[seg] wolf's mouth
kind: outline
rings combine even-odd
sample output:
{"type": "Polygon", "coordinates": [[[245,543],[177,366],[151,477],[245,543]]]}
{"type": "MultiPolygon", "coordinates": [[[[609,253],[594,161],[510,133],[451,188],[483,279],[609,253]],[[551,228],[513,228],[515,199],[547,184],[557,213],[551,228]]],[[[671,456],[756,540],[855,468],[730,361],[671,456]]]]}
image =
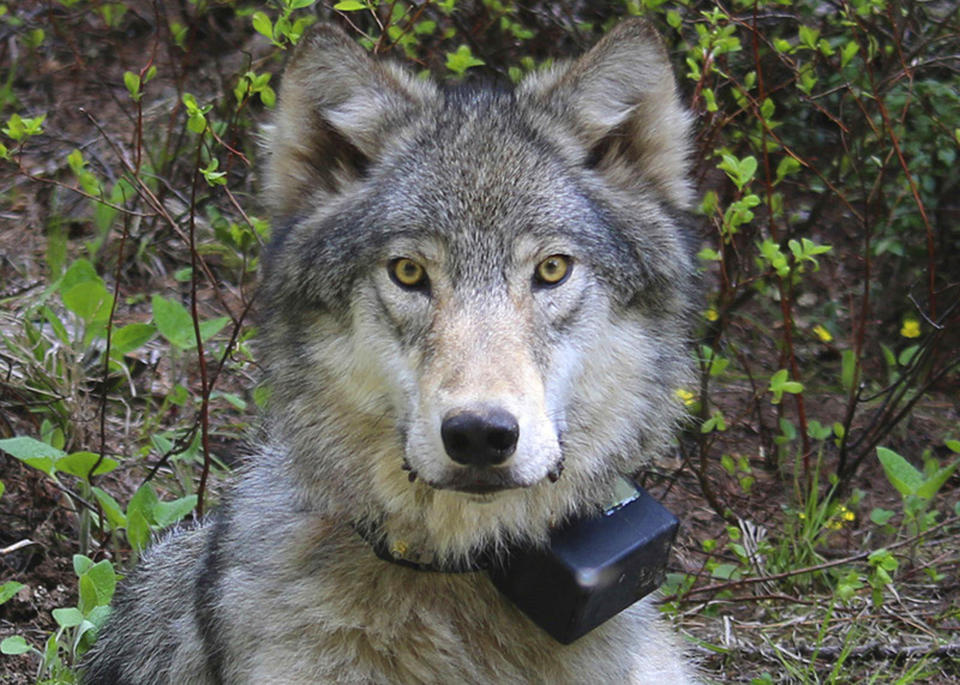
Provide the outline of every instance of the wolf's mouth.
{"type": "MultiPolygon", "coordinates": [[[[513,477],[508,469],[465,468],[440,481],[427,481],[428,485],[439,490],[450,490],[475,495],[491,495],[508,490],[528,488],[542,481],[539,480],[530,482],[517,480],[513,477]]],[[[544,477],[554,484],[560,477],[564,468],[564,460],[562,456],[557,463],[544,477]]]]}
{"type": "Polygon", "coordinates": [[[465,484],[456,484],[449,488],[461,492],[472,494],[486,495],[525,486],[517,485],[489,484],[487,483],[467,483],[465,484]]]}
{"type": "Polygon", "coordinates": [[[475,471],[471,469],[465,473],[457,474],[448,480],[428,483],[431,487],[441,490],[452,490],[469,494],[486,495],[517,488],[527,487],[526,484],[516,482],[507,474],[496,472],[475,471]]]}

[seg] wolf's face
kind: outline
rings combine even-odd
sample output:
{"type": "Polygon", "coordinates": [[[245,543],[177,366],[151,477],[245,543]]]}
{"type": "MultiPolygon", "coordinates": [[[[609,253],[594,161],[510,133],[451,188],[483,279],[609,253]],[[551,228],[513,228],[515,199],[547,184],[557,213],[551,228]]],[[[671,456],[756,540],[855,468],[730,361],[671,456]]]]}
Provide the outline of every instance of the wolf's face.
{"type": "Polygon", "coordinates": [[[597,284],[587,249],[566,226],[590,221],[590,203],[573,195],[560,165],[547,165],[527,141],[495,141],[510,132],[487,130],[476,124],[452,128],[444,121],[439,128],[459,132],[448,136],[436,130],[430,145],[389,163],[383,193],[388,207],[394,193],[401,212],[387,220],[393,233],[373,260],[374,268],[357,281],[356,325],[368,335],[390,342],[372,361],[394,390],[391,399],[403,438],[405,466],[434,488],[480,493],[533,485],[548,477],[557,478],[563,468],[561,442],[572,383],[581,370],[578,360],[608,303],[597,284]],[[463,148],[463,129],[490,142],[468,159],[444,151],[463,148]],[[527,190],[517,192],[518,174],[526,174],[527,190]],[[466,187],[471,200],[451,208],[466,187]]]}
{"type": "Polygon", "coordinates": [[[563,402],[571,372],[560,356],[571,341],[558,334],[565,322],[575,324],[585,292],[586,268],[575,269],[570,249],[529,243],[497,246],[510,256],[497,265],[464,255],[459,265],[453,257],[460,249],[475,250],[479,245],[460,245],[452,250],[439,236],[433,240],[391,244],[391,255],[380,265],[366,294],[372,307],[365,312],[372,327],[395,332],[390,352],[380,359],[385,376],[405,380],[394,400],[403,436],[405,465],[432,487],[478,493],[532,485],[550,474],[557,478],[561,465],[560,435],[563,427],[563,402]],[[467,275],[470,271],[482,273],[482,281],[467,275]]]}
{"type": "MultiPolygon", "coordinates": [[[[515,90],[448,88],[413,80],[397,67],[374,61],[338,31],[323,28],[306,38],[288,69],[272,138],[267,192],[280,227],[267,268],[269,366],[278,420],[308,479],[333,482],[355,495],[355,481],[371,484],[387,509],[399,502],[425,507],[452,494],[469,501],[494,498],[530,510],[532,497],[551,490],[582,499],[583,489],[639,466],[645,452],[656,452],[668,440],[679,409],[672,393],[684,379],[687,363],[683,342],[692,268],[676,222],[690,194],[684,179],[687,120],[675,97],[670,69],[656,36],[642,23],[629,22],[616,29],[581,60],[529,78],[515,90]]],[[[564,513],[564,497],[553,495],[551,516],[564,513]]]]}

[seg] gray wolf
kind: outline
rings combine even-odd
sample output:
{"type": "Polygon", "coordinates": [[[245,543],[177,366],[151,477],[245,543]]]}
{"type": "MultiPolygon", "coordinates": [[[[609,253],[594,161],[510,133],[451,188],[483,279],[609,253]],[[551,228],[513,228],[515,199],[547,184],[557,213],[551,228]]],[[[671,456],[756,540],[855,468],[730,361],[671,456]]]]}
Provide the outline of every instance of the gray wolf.
{"type": "Polygon", "coordinates": [[[680,649],[648,603],[642,601],[568,646],[557,644],[496,592],[485,573],[468,570],[476,556],[543,542],[552,523],[590,511],[607,497],[618,474],[631,474],[667,447],[682,408],[674,393],[688,377],[687,331],[695,272],[681,225],[693,194],[686,178],[689,118],[679,102],[667,56],[656,33],[641,21],[626,21],[580,58],[531,75],[514,89],[441,85],[412,77],[397,65],[373,59],[338,29],[319,26],[303,38],[286,70],[269,139],[265,191],[277,234],[264,272],[264,354],[271,392],[268,440],[209,521],[155,545],[125,584],[86,664],[86,683],[680,683],[694,677],[680,649]],[[418,569],[376,557],[370,540],[378,541],[418,569]]]}

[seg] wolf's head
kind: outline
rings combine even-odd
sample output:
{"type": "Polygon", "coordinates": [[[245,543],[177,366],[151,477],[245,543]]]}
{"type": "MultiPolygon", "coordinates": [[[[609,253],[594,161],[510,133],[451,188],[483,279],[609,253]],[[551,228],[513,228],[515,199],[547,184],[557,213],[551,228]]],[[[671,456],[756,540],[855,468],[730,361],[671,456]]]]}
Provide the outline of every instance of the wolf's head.
{"type": "Polygon", "coordinates": [[[270,134],[266,194],[278,233],[266,268],[267,353],[278,434],[293,455],[295,477],[329,506],[373,517],[394,517],[400,529],[420,526],[444,551],[463,551],[501,535],[540,535],[549,520],[596,501],[617,473],[630,473],[667,444],[680,408],[674,396],[688,369],[684,340],[693,269],[678,225],[691,194],[686,178],[689,120],[678,101],[667,57],[656,34],[641,21],[623,22],[581,59],[530,76],[515,89],[441,87],[371,58],[339,30],[322,26],[305,36],[285,74],[277,116],[270,134]]]}

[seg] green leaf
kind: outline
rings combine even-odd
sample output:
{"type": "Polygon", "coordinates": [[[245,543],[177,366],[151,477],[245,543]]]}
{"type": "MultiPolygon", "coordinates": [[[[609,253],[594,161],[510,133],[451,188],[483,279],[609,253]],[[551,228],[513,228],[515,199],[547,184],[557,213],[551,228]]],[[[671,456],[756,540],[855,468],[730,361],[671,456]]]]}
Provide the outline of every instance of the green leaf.
{"type": "Polygon", "coordinates": [[[90,568],[93,566],[93,561],[87,556],[80,554],[74,554],[72,560],[74,571],[78,578],[90,568]]]}
{"type": "Polygon", "coordinates": [[[30,652],[32,648],[25,640],[22,636],[14,635],[4,639],[0,644],[0,653],[11,655],[18,655],[30,652]]]}
{"type": "MultiPolygon", "coordinates": [[[[882,548],[870,553],[868,560],[870,564],[875,566],[878,570],[892,571],[898,568],[899,563],[894,555],[884,548],[882,548]]],[[[887,583],[891,579],[887,576],[887,583]]]]}
{"type": "Polygon", "coordinates": [[[717,211],[719,204],[719,198],[717,192],[712,190],[706,192],[702,201],[698,208],[698,211],[703,214],[708,216],[713,214],[717,211]]]}
{"type": "Polygon", "coordinates": [[[70,628],[80,625],[84,620],[82,611],[75,607],[61,608],[53,609],[51,613],[54,619],[61,628],[70,628]]]}
{"type": "Polygon", "coordinates": [[[60,286],[61,292],[68,290],[80,283],[91,281],[100,281],[101,279],[92,265],[87,259],[78,259],[72,263],[65,273],[61,281],[60,286]]]}
{"type": "Polygon", "coordinates": [[[447,52],[447,58],[446,67],[458,75],[462,75],[469,68],[485,64],[485,62],[473,56],[469,46],[465,45],[460,45],[455,52],[447,52]]]}
{"type": "Polygon", "coordinates": [[[85,619],[95,628],[99,630],[104,624],[107,618],[111,615],[112,609],[109,605],[104,605],[95,607],[85,615],[85,619]]]}
{"type": "Polygon", "coordinates": [[[265,13],[261,11],[253,12],[252,19],[252,24],[254,29],[261,34],[272,40],[273,40],[273,26],[271,21],[265,13]]]}
{"type": "Polygon", "coordinates": [[[859,52],[859,45],[854,41],[850,41],[842,48],[841,55],[841,67],[846,67],[853,58],[859,52]]]}
{"type": "Polygon", "coordinates": [[[145,344],[155,336],[157,332],[156,327],[150,324],[142,323],[131,323],[114,332],[111,341],[111,355],[119,358],[140,347],[145,344]]]}
{"type": "Polygon", "coordinates": [[[98,320],[106,320],[112,303],[112,297],[101,281],[97,279],[80,283],[67,290],[62,290],[61,295],[64,306],[78,316],[85,322],[89,323],[98,320]]]}
{"type": "Polygon", "coordinates": [[[269,86],[264,86],[259,92],[259,96],[264,106],[272,109],[276,103],[276,94],[273,88],[269,86]]]}
{"type": "Polygon", "coordinates": [[[944,441],[945,446],[953,452],[956,453],[960,453],[960,440],[954,440],[948,439],[944,441]]]}
{"type": "Polygon", "coordinates": [[[740,190],[752,180],[757,169],[757,162],[756,158],[752,156],[748,156],[742,159],[737,159],[734,155],[723,154],[721,163],[716,166],[726,172],[728,176],[740,190]]]}
{"type": "Polygon", "coordinates": [[[856,379],[857,363],[855,352],[848,349],[841,352],[841,384],[846,394],[849,395],[853,392],[856,379]]]}
{"type": "Polygon", "coordinates": [[[123,510],[115,499],[109,494],[98,487],[94,487],[93,492],[101,507],[106,518],[110,529],[113,530],[127,527],[127,520],[123,510]]]}
{"type": "Polygon", "coordinates": [[[129,502],[127,508],[127,516],[129,520],[133,514],[139,514],[149,523],[154,522],[153,513],[159,501],[158,497],[152,487],[149,483],[145,483],[134,493],[129,502]]]}
{"type": "Polygon", "coordinates": [[[140,552],[148,546],[150,539],[150,527],[144,515],[139,511],[130,512],[128,507],[127,520],[127,538],[130,545],[135,551],[140,552]]]}
{"type": "Polygon", "coordinates": [[[794,173],[801,168],[801,164],[794,158],[790,156],[786,156],[781,159],[777,166],[775,184],[780,183],[785,177],[794,173]]]}
{"type": "Polygon", "coordinates": [[[78,598],[78,608],[84,615],[98,605],[98,599],[96,587],[93,579],[86,573],[79,577],[78,582],[79,595],[78,598]]]}
{"type": "MultiPolygon", "coordinates": [[[[152,306],[154,322],[160,334],[176,347],[183,350],[196,348],[196,337],[194,329],[192,316],[184,306],[176,301],[167,299],[155,294],[152,299],[152,306]]],[[[199,328],[201,339],[205,341],[220,331],[230,321],[229,317],[220,317],[199,322],[199,328]]]]}
{"type": "Polygon", "coordinates": [[[941,468],[924,481],[922,485],[917,489],[916,494],[925,499],[932,499],[951,476],[957,468],[959,461],[952,464],[941,468]]]}
{"type": "Polygon", "coordinates": [[[762,104],[760,110],[761,115],[763,119],[769,121],[773,116],[775,112],[775,104],[770,98],[766,98],[762,104]]]}
{"type": "Polygon", "coordinates": [[[15,458],[27,464],[32,467],[42,471],[48,475],[53,476],[55,469],[54,465],[57,460],[64,456],[64,452],[36,439],[24,436],[0,440],[0,448],[15,458]]]}
{"type": "Polygon", "coordinates": [[[874,508],[870,514],[870,520],[877,525],[884,525],[894,516],[895,512],[880,508],[874,508]]]}
{"type": "MultiPolygon", "coordinates": [[[[84,480],[88,479],[90,470],[97,462],[99,458],[98,454],[86,451],[80,451],[65,456],[59,459],[55,462],[55,466],[58,471],[65,472],[78,477],[84,480]]],[[[104,457],[101,461],[93,475],[100,475],[114,470],[119,465],[116,461],[108,457],[104,457]]]]}
{"type": "Polygon", "coordinates": [[[813,29],[802,24],[799,28],[799,39],[808,49],[816,49],[817,43],[817,39],[819,36],[820,31],[816,29],[813,29]]]}
{"type": "Polygon", "coordinates": [[[177,301],[171,300],[156,294],[152,298],[152,310],[154,323],[162,336],[169,342],[179,349],[190,349],[196,346],[196,342],[192,317],[185,307],[177,301]]]}
{"type": "Polygon", "coordinates": [[[216,396],[221,397],[234,407],[240,411],[245,411],[247,407],[247,402],[239,396],[233,393],[222,392],[220,393],[215,393],[216,396]]]}
{"type": "Polygon", "coordinates": [[[6,602],[18,593],[26,585],[15,581],[10,581],[0,585],[0,605],[6,602]]]}
{"type": "Polygon", "coordinates": [[[769,389],[775,396],[771,400],[773,404],[778,404],[780,401],[784,392],[794,394],[802,392],[804,387],[800,382],[787,380],[789,372],[785,369],[779,369],[771,378],[769,389]]]}
{"type": "Polygon", "coordinates": [[[731,580],[738,571],[738,566],[735,564],[725,563],[716,565],[711,571],[711,575],[715,578],[723,580],[731,580]]]}
{"type": "Polygon", "coordinates": [[[46,457],[57,459],[64,456],[64,452],[32,437],[25,436],[13,437],[15,438],[0,439],[0,449],[2,449],[17,459],[24,460],[41,457],[46,457]]]}
{"type": "MultiPolygon", "coordinates": [[[[167,395],[167,399],[172,403],[178,406],[185,406],[189,398],[189,392],[186,387],[180,384],[176,384],[167,395]]],[[[169,450],[164,450],[165,452],[169,450]]]]}
{"type": "Polygon", "coordinates": [[[887,346],[881,343],[880,345],[883,356],[888,368],[888,371],[892,371],[897,367],[896,357],[891,349],[887,346]]]}
{"type": "Polygon", "coordinates": [[[367,9],[366,4],[357,0],[344,0],[334,5],[334,9],[338,11],[349,12],[363,10],[367,9]]]}
{"type": "Polygon", "coordinates": [[[18,114],[14,113],[8,120],[7,126],[2,129],[3,133],[15,141],[20,141],[30,136],[37,135],[43,133],[42,127],[46,114],[31,118],[23,118],[18,114]]]}
{"type": "Polygon", "coordinates": [[[59,659],[58,655],[60,647],[59,646],[58,636],[56,632],[52,632],[48,637],[44,644],[42,660],[43,663],[54,664],[59,664],[59,659]]]}
{"type": "Polygon", "coordinates": [[[917,494],[918,490],[924,482],[923,474],[896,452],[884,447],[877,447],[878,458],[890,483],[904,496],[917,494]]]}
{"type": "Polygon", "coordinates": [[[201,338],[204,342],[224,328],[225,325],[230,321],[229,317],[224,316],[204,321],[201,321],[199,327],[201,338]]]}
{"type": "MultiPolygon", "coordinates": [[[[84,575],[92,581],[96,596],[95,606],[104,606],[109,604],[115,591],[117,582],[116,575],[111,562],[107,560],[102,560],[89,568],[84,575]]],[[[85,611],[84,615],[90,612],[85,611]]]]}
{"type": "Polygon", "coordinates": [[[808,424],[808,435],[815,440],[825,440],[833,435],[833,427],[823,426],[818,420],[810,420],[808,424]]]}
{"type": "Polygon", "coordinates": [[[50,325],[57,337],[66,345],[70,345],[70,337],[66,327],[57,315],[48,307],[45,304],[40,310],[44,318],[50,325]]]}
{"type": "Polygon", "coordinates": [[[204,115],[199,112],[194,112],[189,116],[187,124],[188,130],[194,133],[199,134],[203,133],[206,129],[207,123],[204,115]]]}
{"type": "Polygon", "coordinates": [[[911,363],[919,350],[919,345],[912,345],[901,351],[897,360],[900,365],[907,368],[911,363]]]}
{"type": "Polygon", "coordinates": [[[197,495],[190,495],[170,502],[158,501],[153,509],[154,519],[159,527],[166,527],[177,522],[186,516],[196,507],[197,501],[197,495]]]}
{"type": "Polygon", "coordinates": [[[141,89],[141,79],[138,75],[130,71],[125,71],[123,75],[124,83],[133,100],[138,101],[142,98],[141,89]]]}

